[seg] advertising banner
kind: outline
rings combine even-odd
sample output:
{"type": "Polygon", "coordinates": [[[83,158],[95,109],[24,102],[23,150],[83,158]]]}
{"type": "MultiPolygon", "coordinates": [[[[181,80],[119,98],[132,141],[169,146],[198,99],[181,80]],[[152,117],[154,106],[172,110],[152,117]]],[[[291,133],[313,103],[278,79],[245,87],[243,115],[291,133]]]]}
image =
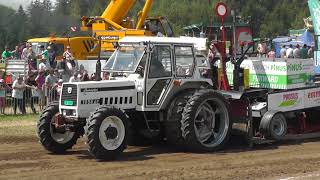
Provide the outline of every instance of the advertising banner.
{"type": "MultiPolygon", "coordinates": [[[[305,87],[307,82],[310,80],[310,76],[314,75],[314,59],[289,59],[286,61],[283,59],[278,59],[275,61],[268,59],[249,59],[242,62],[241,67],[249,70],[249,83],[250,87],[262,88],[279,89],[289,89],[305,87]]],[[[227,73],[229,81],[232,86],[233,83],[233,72],[234,66],[228,61],[227,66],[227,73]]]]}
{"type": "Polygon", "coordinates": [[[278,110],[284,112],[291,111],[299,109],[303,109],[315,107],[319,107],[320,105],[320,89],[318,86],[317,88],[305,89],[294,91],[270,94],[268,96],[268,110],[278,110]]]}

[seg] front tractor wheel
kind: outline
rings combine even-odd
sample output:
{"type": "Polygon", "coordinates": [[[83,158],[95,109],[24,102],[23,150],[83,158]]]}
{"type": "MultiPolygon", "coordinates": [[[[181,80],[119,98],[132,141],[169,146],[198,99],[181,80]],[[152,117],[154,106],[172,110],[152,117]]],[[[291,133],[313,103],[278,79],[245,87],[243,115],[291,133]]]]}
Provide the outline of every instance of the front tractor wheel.
{"type": "Polygon", "coordinates": [[[40,116],[37,126],[38,131],[38,135],[40,142],[46,150],[47,150],[54,153],[63,153],[67,150],[72,148],[74,144],[76,144],[77,140],[83,133],[83,129],[79,127],[79,128],[74,131],[57,129],[55,125],[55,122],[56,118],[59,118],[59,107],[58,103],[52,103],[46,107],[40,116]]]}
{"type": "Polygon", "coordinates": [[[103,160],[111,160],[116,158],[123,152],[127,145],[128,125],[128,120],[125,114],[121,110],[113,108],[104,107],[100,107],[93,113],[87,121],[87,126],[88,128],[86,133],[87,137],[87,143],[89,146],[89,151],[95,158],[103,160]]]}
{"type": "Polygon", "coordinates": [[[226,101],[224,97],[218,93],[212,90],[205,90],[195,93],[188,102],[184,109],[182,116],[182,125],[181,129],[182,131],[182,135],[185,141],[187,148],[193,151],[215,151],[221,149],[228,141],[231,129],[231,123],[228,110],[226,101]]]}

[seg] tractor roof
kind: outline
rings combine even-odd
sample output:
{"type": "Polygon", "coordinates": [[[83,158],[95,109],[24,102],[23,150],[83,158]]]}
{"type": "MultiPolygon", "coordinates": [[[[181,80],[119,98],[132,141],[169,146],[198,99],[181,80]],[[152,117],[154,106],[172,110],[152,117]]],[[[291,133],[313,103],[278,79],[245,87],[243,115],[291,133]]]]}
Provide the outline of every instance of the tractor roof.
{"type": "Polygon", "coordinates": [[[141,36],[133,37],[131,37],[129,36],[125,37],[120,40],[119,41],[120,45],[122,43],[142,43],[147,42],[165,44],[183,44],[194,45],[196,49],[200,50],[204,50],[206,49],[206,45],[207,39],[205,38],[183,37],[185,36],[179,37],[146,37],[141,36]]]}
{"type": "Polygon", "coordinates": [[[125,37],[120,40],[119,43],[139,43],[143,42],[160,43],[177,43],[182,44],[180,43],[187,44],[194,44],[193,42],[185,38],[166,37],[134,37],[130,36],[132,37],[125,37]]]}

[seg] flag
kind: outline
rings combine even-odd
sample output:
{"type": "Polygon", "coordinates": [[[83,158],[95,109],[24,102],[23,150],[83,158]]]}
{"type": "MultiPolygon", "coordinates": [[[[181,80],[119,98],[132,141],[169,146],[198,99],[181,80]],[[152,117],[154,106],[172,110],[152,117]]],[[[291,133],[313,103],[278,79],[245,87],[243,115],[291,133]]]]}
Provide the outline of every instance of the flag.
{"type": "Polygon", "coordinates": [[[70,28],[72,32],[73,30],[73,32],[77,31],[77,27],[75,26],[74,26],[70,28]]]}

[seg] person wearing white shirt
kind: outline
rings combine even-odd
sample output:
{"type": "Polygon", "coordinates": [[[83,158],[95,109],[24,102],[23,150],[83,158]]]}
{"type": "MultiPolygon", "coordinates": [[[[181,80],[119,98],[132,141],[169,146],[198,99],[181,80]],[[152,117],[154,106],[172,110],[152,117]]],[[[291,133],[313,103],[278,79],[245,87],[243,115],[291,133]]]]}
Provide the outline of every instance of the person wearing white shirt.
{"type": "Polygon", "coordinates": [[[293,46],[291,43],[290,45],[286,52],[286,57],[289,58],[293,58],[293,46]]]}
{"type": "Polygon", "coordinates": [[[78,78],[78,73],[74,73],[72,77],[71,76],[69,82],[80,82],[81,81],[79,77],[78,78]]]}
{"type": "Polygon", "coordinates": [[[22,77],[20,75],[14,82],[12,86],[13,92],[12,90],[13,106],[14,110],[14,114],[16,114],[16,112],[17,106],[18,106],[21,113],[24,114],[26,113],[24,107],[23,94],[25,90],[26,86],[24,82],[22,77]]]}
{"type": "Polygon", "coordinates": [[[26,43],[26,46],[23,50],[21,55],[21,59],[26,60],[28,59],[29,49],[31,46],[29,43],[26,43]]]}
{"type": "Polygon", "coordinates": [[[38,70],[40,71],[44,71],[47,70],[46,62],[45,64],[46,59],[41,59],[41,61],[38,66],[38,70]]]}
{"type": "Polygon", "coordinates": [[[285,58],[286,57],[286,53],[287,49],[286,49],[285,45],[283,45],[280,51],[280,56],[281,58],[285,58]]]}
{"type": "Polygon", "coordinates": [[[293,50],[293,54],[294,58],[301,58],[301,55],[300,46],[301,45],[297,44],[295,49],[293,50]]]}

